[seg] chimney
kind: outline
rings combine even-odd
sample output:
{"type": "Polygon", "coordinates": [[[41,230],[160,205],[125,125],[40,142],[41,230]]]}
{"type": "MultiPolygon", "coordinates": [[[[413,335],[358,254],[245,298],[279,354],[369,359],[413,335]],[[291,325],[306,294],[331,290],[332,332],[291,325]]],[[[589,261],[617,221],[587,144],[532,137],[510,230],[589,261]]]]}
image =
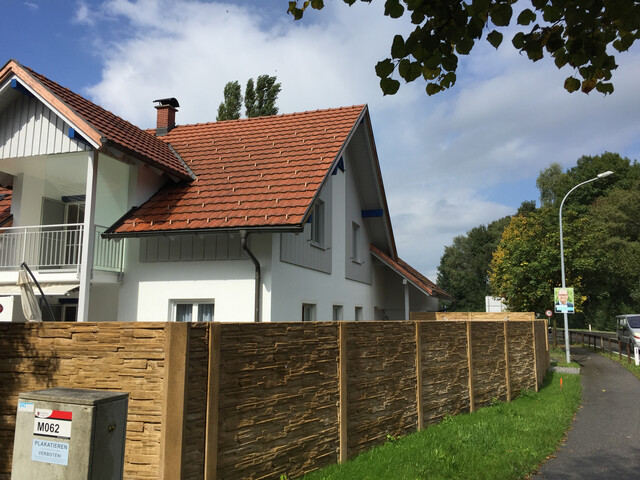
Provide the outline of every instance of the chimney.
{"type": "Polygon", "coordinates": [[[179,105],[177,99],[173,98],[167,98],[163,99],[158,99],[153,101],[160,103],[154,107],[157,109],[157,117],[156,136],[163,136],[175,127],[175,114],[179,105]]]}

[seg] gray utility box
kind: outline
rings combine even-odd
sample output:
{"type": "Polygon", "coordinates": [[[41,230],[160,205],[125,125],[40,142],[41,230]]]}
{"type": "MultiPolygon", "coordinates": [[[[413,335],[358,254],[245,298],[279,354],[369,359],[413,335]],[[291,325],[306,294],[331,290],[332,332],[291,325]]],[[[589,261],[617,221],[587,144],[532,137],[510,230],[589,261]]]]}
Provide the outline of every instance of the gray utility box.
{"type": "Polygon", "coordinates": [[[105,391],[57,388],[20,393],[17,412],[11,480],[114,480],[123,478],[124,455],[128,399],[128,394],[105,391]]]}

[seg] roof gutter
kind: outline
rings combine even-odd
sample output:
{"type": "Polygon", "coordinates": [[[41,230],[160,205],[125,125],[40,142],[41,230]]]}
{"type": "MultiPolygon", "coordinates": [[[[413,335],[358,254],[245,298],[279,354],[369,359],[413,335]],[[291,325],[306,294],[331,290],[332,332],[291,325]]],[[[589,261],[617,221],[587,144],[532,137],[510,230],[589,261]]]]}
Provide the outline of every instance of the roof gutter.
{"type": "MultiPolygon", "coordinates": [[[[240,233],[244,231],[248,233],[298,233],[304,231],[304,224],[300,225],[286,226],[268,226],[246,227],[222,228],[186,229],[166,230],[154,230],[134,232],[126,232],[118,233],[114,231],[121,225],[117,222],[100,235],[103,239],[140,238],[154,236],[208,234],[219,234],[240,233]]],[[[136,206],[122,218],[127,218],[133,211],[138,210],[136,206]]]]}
{"type": "Polygon", "coordinates": [[[247,240],[249,233],[245,230],[240,230],[241,243],[241,247],[247,254],[255,265],[255,287],[254,310],[254,322],[260,322],[260,305],[261,273],[261,268],[260,264],[258,260],[253,253],[249,248],[247,244],[247,240]]]}

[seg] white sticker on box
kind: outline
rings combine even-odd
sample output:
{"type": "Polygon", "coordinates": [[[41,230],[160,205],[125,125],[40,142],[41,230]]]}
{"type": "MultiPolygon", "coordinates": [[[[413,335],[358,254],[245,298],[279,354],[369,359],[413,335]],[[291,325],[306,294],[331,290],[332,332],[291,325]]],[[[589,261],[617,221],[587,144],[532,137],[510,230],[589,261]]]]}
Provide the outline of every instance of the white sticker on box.
{"type": "Polygon", "coordinates": [[[35,461],[60,465],[68,466],[69,444],[65,443],[47,440],[34,439],[33,442],[31,459],[35,461]]]}
{"type": "Polygon", "coordinates": [[[39,435],[69,439],[71,438],[72,412],[52,410],[36,409],[35,413],[33,434],[39,435]]]}
{"type": "Polygon", "coordinates": [[[30,413],[34,411],[34,404],[29,402],[19,402],[18,405],[18,411],[21,412],[28,412],[30,413]]]}

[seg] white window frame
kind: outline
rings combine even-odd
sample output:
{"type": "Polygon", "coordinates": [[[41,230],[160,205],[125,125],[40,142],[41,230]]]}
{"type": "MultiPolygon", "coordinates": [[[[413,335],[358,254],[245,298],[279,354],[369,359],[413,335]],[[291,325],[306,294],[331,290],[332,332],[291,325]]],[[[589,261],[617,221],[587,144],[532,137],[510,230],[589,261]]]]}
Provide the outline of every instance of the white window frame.
{"type": "Polygon", "coordinates": [[[340,321],[344,320],[344,310],[343,305],[338,304],[334,304],[332,310],[332,320],[335,321],[340,321]]]}
{"type": "Polygon", "coordinates": [[[311,218],[311,244],[316,247],[320,248],[324,248],[325,242],[325,203],[321,200],[317,200],[313,207],[313,210],[311,218]]]}
{"type": "Polygon", "coordinates": [[[305,322],[316,321],[317,315],[317,305],[314,303],[303,302],[302,305],[301,317],[301,321],[305,322]]]}
{"type": "Polygon", "coordinates": [[[202,305],[213,305],[213,312],[212,321],[214,321],[215,315],[215,303],[214,299],[171,299],[170,302],[170,321],[174,322],[181,321],[177,319],[177,305],[192,305],[192,313],[190,322],[198,322],[199,306],[202,305]]]}
{"type": "Polygon", "coordinates": [[[355,321],[363,321],[364,319],[364,310],[362,306],[355,306],[354,313],[354,317],[355,321]]]}
{"type": "Polygon", "coordinates": [[[360,251],[360,246],[361,228],[359,224],[355,222],[352,222],[352,231],[351,260],[355,263],[361,264],[360,251]]]}

